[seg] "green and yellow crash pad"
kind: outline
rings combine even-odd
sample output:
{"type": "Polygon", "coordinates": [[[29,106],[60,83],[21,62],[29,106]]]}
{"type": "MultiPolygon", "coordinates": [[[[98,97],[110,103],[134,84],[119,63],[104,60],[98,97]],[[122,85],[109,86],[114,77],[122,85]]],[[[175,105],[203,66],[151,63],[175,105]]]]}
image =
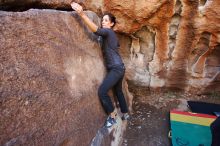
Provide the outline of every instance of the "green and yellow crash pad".
{"type": "Polygon", "coordinates": [[[211,144],[212,137],[210,128],[210,124],[216,119],[216,116],[205,114],[201,114],[188,112],[184,112],[175,110],[171,110],[170,113],[171,130],[172,136],[172,145],[175,146],[210,146],[211,144]]]}

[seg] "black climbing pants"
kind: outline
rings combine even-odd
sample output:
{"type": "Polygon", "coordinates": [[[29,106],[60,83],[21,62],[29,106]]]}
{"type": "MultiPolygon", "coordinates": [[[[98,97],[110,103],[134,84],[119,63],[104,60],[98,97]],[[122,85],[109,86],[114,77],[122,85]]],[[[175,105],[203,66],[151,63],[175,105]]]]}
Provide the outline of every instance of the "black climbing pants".
{"type": "Polygon", "coordinates": [[[127,113],[128,111],[127,105],[122,89],[122,83],[125,71],[125,69],[124,65],[120,65],[120,66],[110,68],[108,71],[108,72],[100,87],[99,86],[98,95],[105,110],[108,114],[109,114],[114,111],[114,109],[110,96],[108,95],[108,91],[112,88],[118,100],[120,108],[122,113],[127,113]]]}

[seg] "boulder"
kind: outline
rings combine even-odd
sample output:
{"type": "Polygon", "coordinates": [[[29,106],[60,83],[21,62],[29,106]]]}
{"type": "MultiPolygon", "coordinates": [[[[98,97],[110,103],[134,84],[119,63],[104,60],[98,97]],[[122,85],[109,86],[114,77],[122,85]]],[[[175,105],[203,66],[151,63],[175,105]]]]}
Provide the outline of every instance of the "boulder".
{"type": "MultiPolygon", "coordinates": [[[[95,35],[88,30],[75,13],[52,10],[44,10],[32,9],[25,12],[0,12],[0,42],[1,46],[0,53],[0,117],[0,136],[1,134],[0,144],[9,146],[16,145],[76,145],[87,146],[91,141],[95,135],[98,129],[104,122],[105,115],[97,94],[98,88],[105,74],[105,68],[103,62],[103,57],[95,35]]],[[[95,23],[98,23],[99,18],[92,12],[85,12],[95,23]]]]}

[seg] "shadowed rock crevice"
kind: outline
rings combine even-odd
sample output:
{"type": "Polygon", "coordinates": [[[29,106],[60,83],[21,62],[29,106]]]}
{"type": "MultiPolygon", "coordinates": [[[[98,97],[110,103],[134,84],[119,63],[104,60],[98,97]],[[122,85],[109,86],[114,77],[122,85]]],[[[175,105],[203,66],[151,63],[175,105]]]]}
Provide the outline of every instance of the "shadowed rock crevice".
{"type": "Polygon", "coordinates": [[[182,5],[180,0],[177,0],[175,6],[175,12],[173,16],[172,17],[171,21],[169,25],[169,51],[168,55],[170,60],[172,60],[172,54],[176,45],[176,40],[177,42],[176,37],[178,32],[179,26],[181,19],[182,5]]]}
{"type": "Polygon", "coordinates": [[[0,10],[7,11],[15,11],[13,12],[20,11],[26,11],[32,8],[33,9],[51,9],[65,11],[73,11],[70,5],[72,1],[80,3],[83,7],[84,10],[89,10],[95,12],[100,16],[102,15],[104,5],[103,4],[103,0],[97,0],[99,1],[91,0],[84,1],[74,0],[58,0],[54,1],[48,0],[19,0],[19,2],[16,0],[1,0],[0,3],[0,10]]]}
{"type": "Polygon", "coordinates": [[[196,47],[192,52],[193,56],[192,61],[192,66],[189,67],[192,67],[192,70],[194,73],[201,74],[203,73],[203,69],[204,69],[205,62],[204,62],[206,57],[209,50],[209,45],[211,34],[207,32],[203,32],[201,35],[201,36],[198,43],[197,43],[196,47]]]}
{"type": "Polygon", "coordinates": [[[205,77],[212,79],[210,80],[213,81],[219,81],[219,78],[217,76],[219,75],[220,69],[220,64],[219,66],[220,60],[219,56],[220,54],[220,44],[216,46],[215,46],[213,50],[209,52],[209,54],[206,59],[205,66],[205,77]]]}
{"type": "Polygon", "coordinates": [[[43,3],[42,1],[34,0],[29,0],[31,1],[25,0],[21,0],[23,1],[16,2],[12,1],[0,2],[0,10],[6,11],[10,11],[19,12],[26,11],[30,9],[53,9],[67,11],[72,11],[72,9],[69,2],[69,5],[68,3],[64,4],[59,4],[59,5],[51,3],[52,4],[43,3]]]}
{"type": "Polygon", "coordinates": [[[199,0],[199,6],[204,6],[206,4],[207,0],[199,0]]]}
{"type": "Polygon", "coordinates": [[[188,83],[188,77],[187,70],[188,64],[187,59],[190,54],[196,35],[194,20],[197,16],[198,8],[198,1],[190,1],[182,0],[181,3],[183,4],[181,18],[181,22],[179,26],[179,30],[177,36],[178,41],[172,54],[172,58],[173,58],[172,62],[170,64],[170,70],[168,74],[167,82],[167,86],[173,88],[184,90],[188,83]]]}

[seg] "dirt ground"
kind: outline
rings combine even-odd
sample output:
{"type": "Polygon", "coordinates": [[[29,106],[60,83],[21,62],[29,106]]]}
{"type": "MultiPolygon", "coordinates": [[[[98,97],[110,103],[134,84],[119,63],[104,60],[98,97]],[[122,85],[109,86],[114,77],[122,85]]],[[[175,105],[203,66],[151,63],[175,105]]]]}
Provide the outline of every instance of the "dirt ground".
{"type": "Polygon", "coordinates": [[[187,100],[202,101],[212,103],[220,103],[220,93],[212,93],[208,95],[199,95],[181,92],[177,92],[155,91],[151,91],[144,89],[140,89],[137,91],[133,91],[134,96],[133,107],[133,111],[131,114],[132,118],[128,123],[127,129],[124,135],[122,146],[171,146],[171,140],[168,135],[170,129],[170,125],[169,112],[172,109],[178,109],[184,111],[189,110],[187,106],[187,100]]]}

